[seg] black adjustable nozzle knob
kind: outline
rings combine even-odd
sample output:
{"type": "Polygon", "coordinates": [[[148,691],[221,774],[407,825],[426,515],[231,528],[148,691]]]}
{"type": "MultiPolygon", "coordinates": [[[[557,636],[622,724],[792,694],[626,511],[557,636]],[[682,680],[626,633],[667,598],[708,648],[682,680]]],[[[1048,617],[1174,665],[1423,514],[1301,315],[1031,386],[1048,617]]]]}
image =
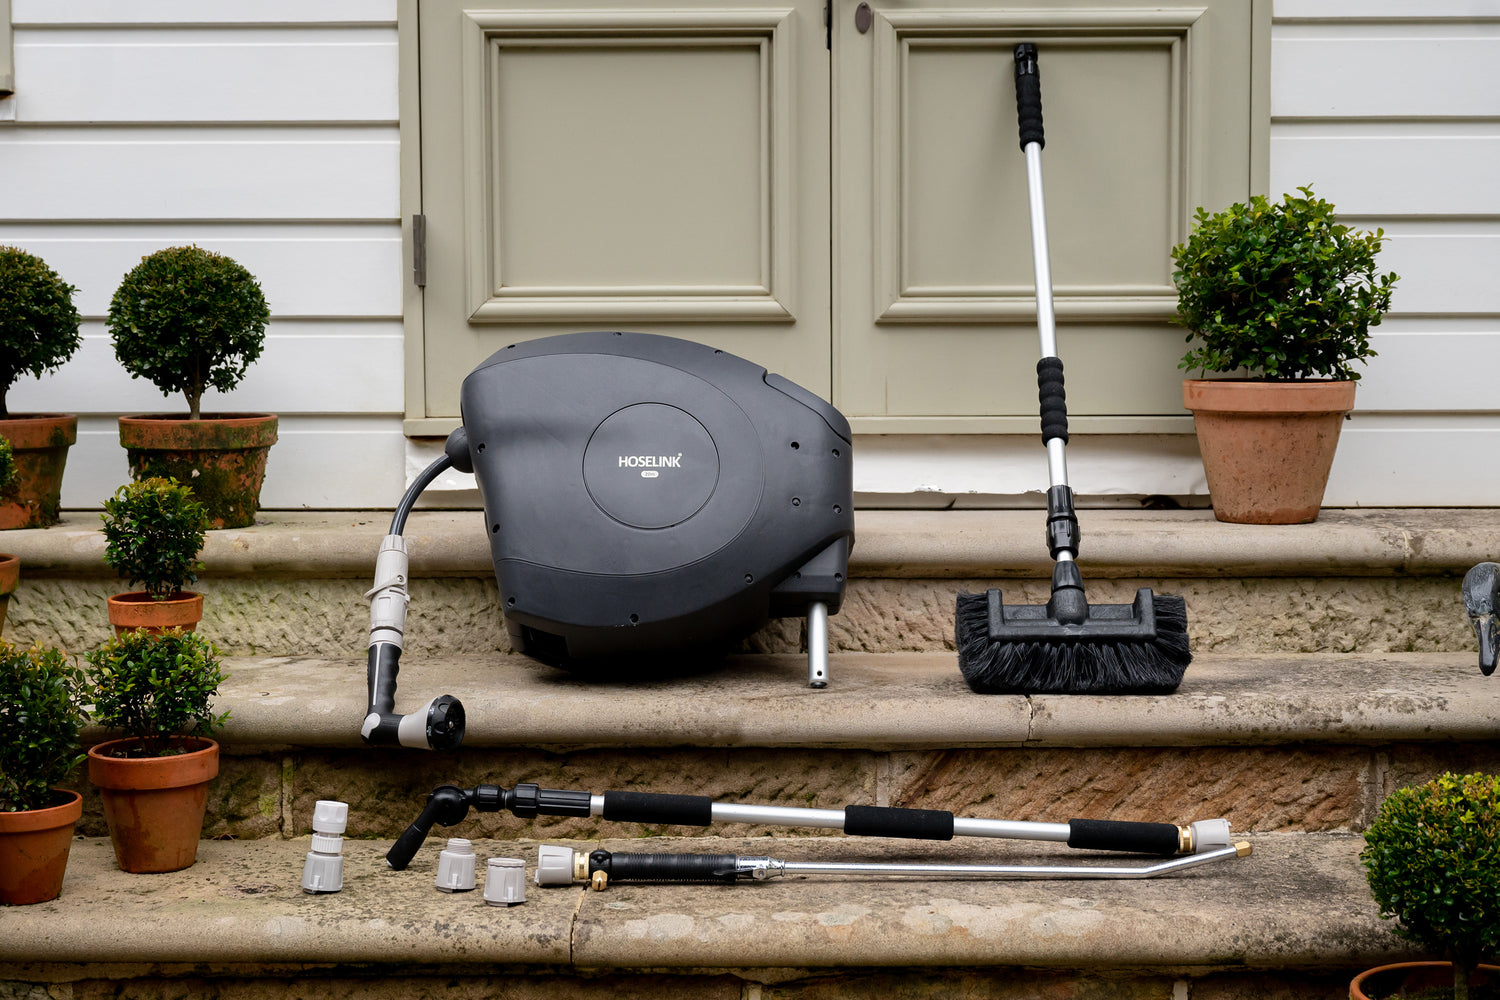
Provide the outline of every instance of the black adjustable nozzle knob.
{"type": "Polygon", "coordinates": [[[433,700],[429,708],[426,729],[428,745],[435,750],[455,750],[461,743],[465,733],[465,711],[460,700],[450,695],[443,695],[433,700]]]}

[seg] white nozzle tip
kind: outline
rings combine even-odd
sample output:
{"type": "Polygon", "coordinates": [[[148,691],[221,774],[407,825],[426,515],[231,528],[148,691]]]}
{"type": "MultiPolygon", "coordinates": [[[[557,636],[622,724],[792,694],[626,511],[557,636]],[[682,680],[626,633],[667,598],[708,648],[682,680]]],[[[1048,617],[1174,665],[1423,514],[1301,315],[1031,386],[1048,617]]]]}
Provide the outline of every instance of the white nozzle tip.
{"type": "Polygon", "coordinates": [[[346,830],[348,811],[348,804],[331,800],[318,800],[315,805],[312,821],[312,829],[316,833],[342,835],[346,830]]]}
{"type": "Polygon", "coordinates": [[[537,886],[568,885],[573,881],[575,852],[570,848],[557,845],[543,845],[539,849],[538,860],[534,875],[537,886]]]}
{"type": "Polygon", "coordinates": [[[1218,849],[1233,846],[1229,822],[1225,818],[1196,821],[1190,825],[1193,843],[1193,853],[1199,854],[1218,849]]]}

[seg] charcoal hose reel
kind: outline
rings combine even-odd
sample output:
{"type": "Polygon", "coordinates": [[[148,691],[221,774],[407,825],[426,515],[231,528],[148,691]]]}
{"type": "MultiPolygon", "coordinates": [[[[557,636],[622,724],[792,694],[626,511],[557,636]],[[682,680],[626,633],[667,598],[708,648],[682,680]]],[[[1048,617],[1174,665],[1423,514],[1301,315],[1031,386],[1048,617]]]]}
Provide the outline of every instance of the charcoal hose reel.
{"type": "Polygon", "coordinates": [[[361,733],[368,744],[453,750],[464,737],[464,706],[445,694],[402,716],[396,712],[396,687],[409,601],[405,521],[421,492],[448,468],[473,473],[481,496],[504,622],[515,648],[540,661],[610,680],[630,679],[676,661],[692,663],[720,654],[776,617],[807,618],[808,684],[821,689],[828,681],[827,618],[840,610],[854,533],[850,426],[837,409],[807,390],[746,360],[696,342],[638,333],[598,332],[560,335],[516,344],[495,353],[465,378],[460,395],[462,425],[448,437],[444,451],[407,489],[379,548],[371,600],[367,710],[361,733]]]}

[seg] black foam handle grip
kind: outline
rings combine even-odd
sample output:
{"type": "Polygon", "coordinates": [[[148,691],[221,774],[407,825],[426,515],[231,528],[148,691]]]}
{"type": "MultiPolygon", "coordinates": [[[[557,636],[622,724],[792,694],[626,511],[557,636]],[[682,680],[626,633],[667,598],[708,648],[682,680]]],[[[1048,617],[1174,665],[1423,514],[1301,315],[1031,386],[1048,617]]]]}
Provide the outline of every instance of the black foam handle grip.
{"type": "Polygon", "coordinates": [[[367,663],[367,688],[370,700],[366,713],[393,714],[402,648],[394,643],[378,642],[369,647],[367,663]]]}
{"type": "Polygon", "coordinates": [[[602,818],[612,821],[667,824],[672,825],[709,826],[712,821],[712,800],[705,796],[698,796],[652,793],[618,792],[611,791],[604,794],[602,818]]]}
{"type": "Polygon", "coordinates": [[[737,856],[730,854],[681,854],[653,853],[649,854],[615,853],[599,850],[590,855],[589,872],[605,871],[611,881],[696,882],[733,882],[736,878],[737,856]]]}
{"type": "Polygon", "coordinates": [[[1067,443],[1069,437],[1068,430],[1063,365],[1061,359],[1056,357],[1044,357],[1037,364],[1037,374],[1042,436],[1044,444],[1055,438],[1067,443]]]}
{"type": "Polygon", "coordinates": [[[1039,71],[1036,45],[1024,43],[1015,48],[1015,81],[1020,145],[1023,150],[1033,141],[1044,148],[1045,142],[1044,135],[1039,71]]]}
{"type": "Polygon", "coordinates": [[[844,811],[844,832],[849,835],[888,837],[931,840],[952,840],[955,819],[951,813],[945,811],[864,806],[847,806],[844,811]]]}
{"type": "Polygon", "coordinates": [[[1159,855],[1176,855],[1181,847],[1179,828],[1173,824],[1079,819],[1069,820],[1069,837],[1067,843],[1070,848],[1121,851],[1159,855]]]}

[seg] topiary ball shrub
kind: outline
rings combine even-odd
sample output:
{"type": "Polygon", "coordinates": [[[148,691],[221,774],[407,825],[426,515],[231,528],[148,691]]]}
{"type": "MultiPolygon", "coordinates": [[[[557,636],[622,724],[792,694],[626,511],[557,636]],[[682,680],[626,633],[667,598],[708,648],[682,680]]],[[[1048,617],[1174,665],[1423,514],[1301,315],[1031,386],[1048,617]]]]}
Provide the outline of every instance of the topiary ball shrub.
{"type": "Polygon", "coordinates": [[[71,358],[81,344],[79,333],[80,317],[71,299],[77,288],[64,281],[39,258],[15,247],[0,246],[0,420],[10,417],[5,397],[17,378],[23,373],[38,377],[49,371],[54,371],[71,358]]]}
{"type": "Polygon", "coordinates": [[[1462,776],[1447,772],[1425,784],[1396,790],[1383,804],[1377,818],[1365,834],[1366,846],[1360,855],[1373,897],[1383,918],[1398,920],[1397,933],[1451,959],[1455,972],[1455,998],[1467,1000],[1469,977],[1483,958],[1500,955],[1500,777],[1476,773],[1462,776]]]}
{"type": "Polygon", "coordinates": [[[9,440],[0,435],[0,499],[5,499],[13,489],[18,477],[18,472],[14,458],[13,448],[9,440]]]}
{"type": "Polygon", "coordinates": [[[95,700],[93,718],[101,727],[142,744],[131,756],[150,757],[180,754],[193,748],[185,744],[185,737],[207,737],[223,726],[230,713],[214,714],[210,704],[224,678],[219,649],[209,640],[194,633],[171,628],[155,634],[140,628],[113,638],[86,656],[95,700]]]}
{"type": "Polygon", "coordinates": [[[1172,250],[1179,301],[1174,323],[1189,328],[1188,343],[1198,342],[1182,359],[1179,368],[1225,373],[1243,370],[1268,380],[1327,379],[1359,380],[1351,365],[1376,355],[1367,335],[1389,308],[1397,274],[1376,275],[1375,260],[1384,243],[1383,231],[1361,232],[1335,221],[1333,204],[1315,197],[1310,186],[1274,205],[1261,195],[1212,215],[1199,207],[1190,239],[1172,250]]]}
{"type": "Polygon", "coordinates": [[[111,301],[107,321],[118,359],[133,378],[145,377],[165,395],[184,393],[192,420],[201,417],[201,397],[208,387],[226,392],[234,388],[261,353],[269,311],[258,282],[248,270],[230,258],[193,246],[167,248],[147,256],[124,276],[111,301]]]}
{"type": "Polygon", "coordinates": [[[204,545],[208,523],[207,514],[190,489],[170,479],[150,478],[122,485],[105,503],[101,517],[106,541],[105,562],[133,585],[138,584],[156,600],[168,599],[188,585],[197,581],[198,555],[204,545]]]}
{"type": "Polygon", "coordinates": [[[84,759],[78,735],[85,721],[85,679],[82,671],[57,648],[37,645],[25,650],[0,639],[0,811],[22,811],[43,809],[57,805],[52,788],[63,783],[84,759]]]}

